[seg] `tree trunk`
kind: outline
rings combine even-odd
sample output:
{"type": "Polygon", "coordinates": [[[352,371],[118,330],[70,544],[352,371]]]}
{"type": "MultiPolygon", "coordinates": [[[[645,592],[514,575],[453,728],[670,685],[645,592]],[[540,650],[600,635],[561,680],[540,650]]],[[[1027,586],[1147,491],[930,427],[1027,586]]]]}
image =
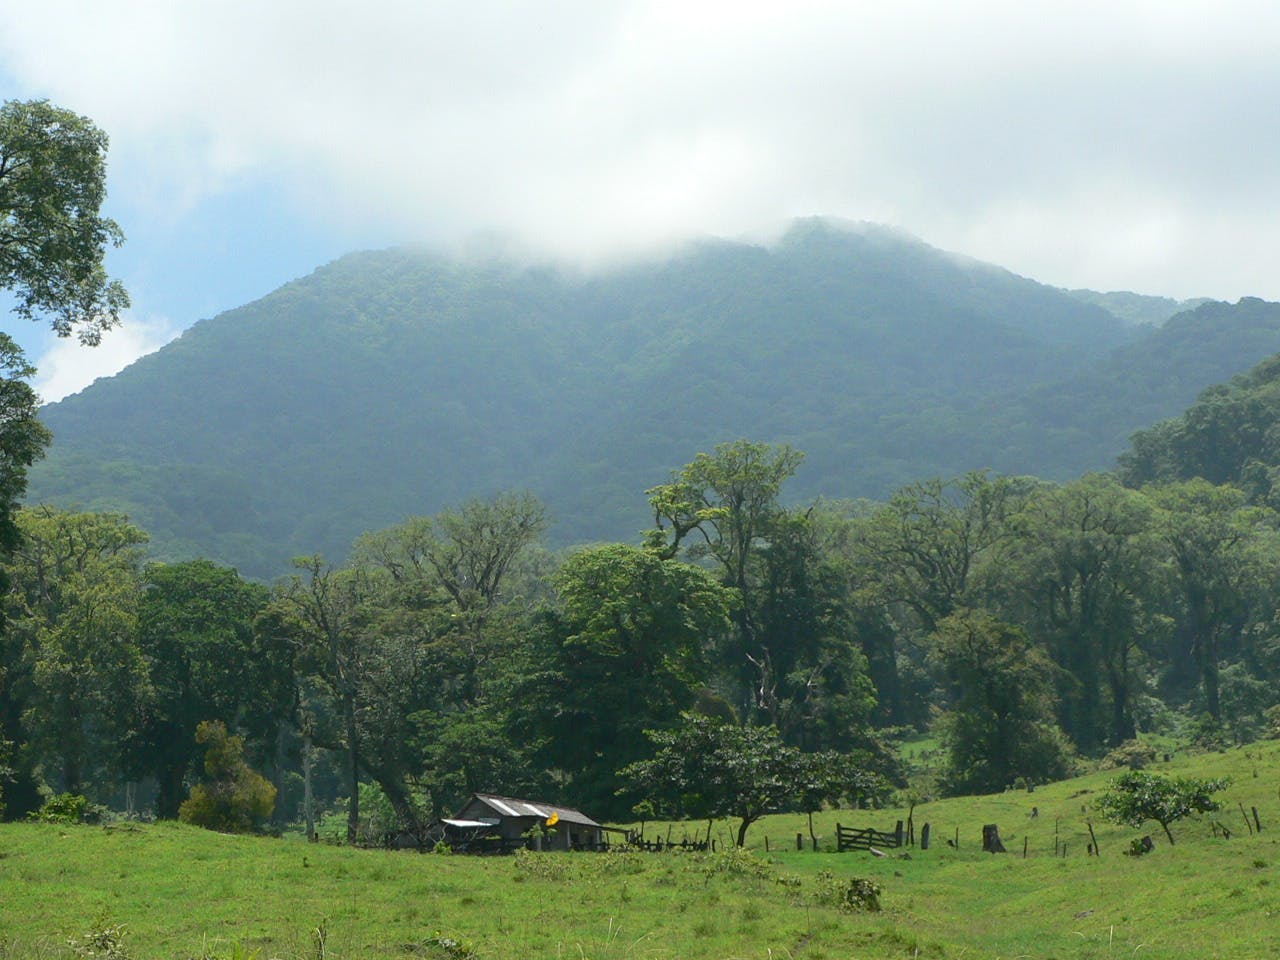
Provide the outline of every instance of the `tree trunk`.
{"type": "Polygon", "coordinates": [[[996,824],[983,825],[983,851],[991,853],[1003,853],[1007,852],[1000,838],[996,824]]]}
{"type": "Polygon", "coordinates": [[[358,838],[359,812],[359,760],[358,731],[356,722],[354,696],[349,693],[344,696],[344,715],[347,739],[348,769],[348,780],[350,792],[348,807],[347,842],[354,845],[358,838]]]}
{"type": "Polygon", "coordinates": [[[303,753],[302,757],[304,780],[304,814],[306,826],[306,834],[308,841],[315,841],[316,837],[314,821],[312,782],[313,750],[310,731],[304,737],[303,753]]]}

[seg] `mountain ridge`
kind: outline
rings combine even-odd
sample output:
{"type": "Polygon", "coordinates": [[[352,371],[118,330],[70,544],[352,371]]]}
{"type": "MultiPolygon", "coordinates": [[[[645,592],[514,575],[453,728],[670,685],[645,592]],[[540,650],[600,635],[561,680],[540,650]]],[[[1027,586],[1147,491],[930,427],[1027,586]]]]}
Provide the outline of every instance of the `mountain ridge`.
{"type": "Polygon", "coordinates": [[[1280,349],[1280,311],[1217,305],[1227,311],[1152,330],[1000,267],[947,253],[896,230],[799,220],[771,246],[719,240],[693,244],[663,258],[590,272],[492,258],[463,261],[409,247],[349,254],[250,303],[196,324],[175,341],[116,375],[43,410],[56,439],[46,462],[32,470],[30,499],[125,510],[153,534],[158,557],[211,556],[261,578],[286,572],[289,555],[322,551],[338,559],[357,533],[506,489],[532,489],[557,517],[552,543],[634,538],[648,522],[643,493],[701,450],[738,437],[790,443],[809,454],[792,496],[881,497],[907,481],[983,467],[1063,478],[1110,465],[1122,448],[1115,440],[1152,423],[1120,411],[1106,424],[1096,422],[1115,378],[1156,385],[1144,409],[1164,418],[1178,413],[1205,387],[1280,349]],[[1250,311],[1256,335],[1239,352],[1224,348],[1169,390],[1142,363],[1182,330],[1178,357],[1204,354],[1194,331],[1221,338],[1236,310],[1250,311]],[[1083,404],[1092,414],[1078,417],[1062,404],[1083,404]]]}

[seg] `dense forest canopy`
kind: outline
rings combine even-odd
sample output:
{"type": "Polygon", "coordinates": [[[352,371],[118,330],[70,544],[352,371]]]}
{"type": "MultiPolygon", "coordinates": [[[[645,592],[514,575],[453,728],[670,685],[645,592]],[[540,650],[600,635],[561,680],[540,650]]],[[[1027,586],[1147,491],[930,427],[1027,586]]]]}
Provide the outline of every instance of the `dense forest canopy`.
{"type": "MultiPolygon", "coordinates": [[[[6,730],[13,743],[3,790],[11,817],[36,807],[42,790],[67,790],[118,803],[128,783],[162,816],[211,808],[215,776],[237,776],[262,821],[278,791],[280,819],[299,816],[305,779],[323,807],[346,811],[348,840],[373,840],[371,821],[415,835],[477,790],[551,798],[615,820],[650,813],[738,816],[739,840],[762,813],[839,802],[874,802],[903,782],[893,743],[911,730],[936,734],[948,759],[926,790],[960,794],[1052,780],[1146,732],[1176,733],[1209,744],[1256,738],[1279,720],[1280,630],[1274,602],[1280,583],[1280,515],[1239,488],[1195,477],[1127,487],[1105,473],[1061,483],[978,472],[906,485],[881,504],[819,500],[790,505],[785,492],[806,461],[790,446],[735,440],[702,453],[636,498],[648,501],[653,526],[633,544],[611,543],[550,553],[543,545],[546,508],[531,494],[501,493],[361,535],[341,566],[307,555],[269,591],[208,560],[146,564],[141,549],[147,535],[120,515],[30,508],[18,515],[24,541],[5,565],[6,730]],[[720,794],[688,764],[687,743],[700,743],[742,786],[720,794]]],[[[215,822],[250,824],[247,813],[232,809],[215,822]]]]}
{"type": "MultiPolygon", "coordinates": [[[[31,501],[126,513],[150,532],[152,556],[170,560],[209,556],[265,581],[283,574],[292,555],[316,552],[340,560],[359,533],[507,489],[529,489],[547,505],[549,545],[633,538],[649,521],[634,491],[659,482],[691,454],[734,436],[765,436],[807,452],[806,467],[786,487],[791,504],[817,496],[882,498],[918,478],[985,469],[1064,480],[1111,465],[1133,432],[1180,411],[1203,389],[1280,350],[1280,306],[1259,301],[1202,305],[1157,327],[1133,325],[1093,302],[939,250],[887,228],[802,220],[771,247],[721,241],[694,244],[662,260],[588,274],[499,260],[462,262],[411,249],[353,254],[257,301],[198,324],[163,350],[41,412],[57,441],[31,475],[31,501]]],[[[1176,309],[1179,304],[1143,301],[1145,310],[1176,309]]]]}

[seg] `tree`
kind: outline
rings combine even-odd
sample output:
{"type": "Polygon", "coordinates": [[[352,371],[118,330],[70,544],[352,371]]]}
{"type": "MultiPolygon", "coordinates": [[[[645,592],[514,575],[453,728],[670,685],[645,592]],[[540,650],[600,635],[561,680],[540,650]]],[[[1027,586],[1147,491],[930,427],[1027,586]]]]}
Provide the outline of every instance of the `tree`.
{"type": "Polygon", "coordinates": [[[942,721],[943,738],[949,757],[944,787],[954,794],[993,792],[1006,788],[1020,778],[1036,783],[1065,777],[1069,771],[1069,756],[1064,736],[1053,722],[1052,663],[1028,641],[1022,630],[980,611],[960,610],[940,621],[932,637],[935,649],[930,653],[954,691],[955,700],[942,721]]]}
{"type": "Polygon", "coordinates": [[[340,746],[346,755],[345,771],[349,793],[347,835],[348,842],[354,844],[359,835],[359,790],[361,737],[358,719],[360,680],[365,666],[366,652],[360,625],[369,591],[367,581],[355,572],[330,568],[320,555],[295,558],[294,566],[305,572],[306,577],[295,575],[283,583],[277,591],[278,612],[282,614],[281,628],[297,639],[304,666],[311,665],[315,674],[336,699],[341,733],[332,745],[340,746]]]}
{"type": "Polygon", "coordinates": [[[1230,786],[1230,779],[1167,778],[1160,775],[1131,771],[1111,782],[1108,789],[1097,801],[1097,808],[1109,821],[1138,828],[1151,819],[1158,822],[1164,830],[1172,846],[1175,842],[1168,825],[1195,813],[1204,813],[1219,810],[1221,805],[1211,795],[1230,786]]]}
{"type": "MultiPolygon", "coordinates": [[[[119,283],[107,280],[102,262],[107,244],[117,245],[124,239],[118,225],[98,214],[104,195],[106,136],[87,119],[43,101],[6,101],[0,105],[0,289],[16,296],[15,314],[26,319],[46,319],[61,337],[79,325],[81,342],[96,345],[104,331],[119,322],[119,313],[129,305],[128,295],[119,283]]],[[[19,537],[13,517],[26,488],[26,472],[50,440],[49,435],[36,418],[37,398],[27,381],[35,372],[11,338],[0,332],[0,564],[7,560],[19,537]]],[[[0,745],[21,739],[18,699],[5,690],[0,702],[0,745]]],[[[21,673],[13,658],[17,645],[5,639],[5,624],[0,619],[0,674],[21,673]]],[[[7,585],[0,573],[0,596],[7,592],[7,585]]],[[[35,801],[30,789],[23,806],[35,801]]],[[[27,788],[33,784],[29,775],[22,776],[27,788]]],[[[0,785],[13,774],[0,774],[0,785]]]]}
{"type": "Polygon", "coordinates": [[[272,815],[277,792],[274,786],[245,762],[243,738],[229,734],[221,721],[204,721],[197,726],[195,740],[206,747],[204,766],[206,779],[192,789],[190,797],[181,804],[179,815],[183,822],[221,831],[247,832],[272,815]]]}
{"type": "Polygon", "coordinates": [[[647,754],[643,733],[649,729],[666,729],[679,722],[680,712],[691,708],[708,677],[707,650],[726,630],[735,595],[705,570],[640,548],[616,544],[586,549],[570,558],[554,579],[560,608],[542,619],[537,634],[539,641],[529,666],[525,702],[531,725],[544,739],[547,765],[569,772],[578,802],[621,814],[630,808],[630,800],[618,797],[618,768],[647,754]]]}
{"type": "Polygon", "coordinates": [[[1276,514],[1268,508],[1248,506],[1245,494],[1235,487],[1215,486],[1200,478],[1153,488],[1145,491],[1158,508],[1157,535],[1168,551],[1171,562],[1170,580],[1180,605],[1179,630],[1200,679],[1205,708],[1214,721],[1222,721],[1219,670],[1221,657],[1239,638],[1258,610],[1270,610],[1273,605],[1266,578],[1276,559],[1260,548],[1275,541],[1276,514]]]}
{"type": "MultiPolygon", "coordinates": [[[[42,454],[50,435],[37,418],[38,398],[26,380],[35,373],[20,349],[7,335],[0,333],[0,597],[7,596],[10,587],[6,564],[22,537],[15,518],[27,484],[26,471],[42,454]]],[[[13,745],[21,738],[21,701],[12,688],[23,668],[17,663],[23,645],[10,635],[5,617],[0,617],[0,813],[2,817],[5,782],[13,783],[18,770],[5,764],[6,745],[11,758],[13,745]]],[[[26,789],[18,813],[31,807],[37,800],[30,778],[26,776],[26,789]]]]}
{"type": "Polygon", "coordinates": [[[460,679],[460,697],[470,703],[478,697],[477,675],[494,651],[489,626],[503,603],[503,585],[512,564],[543,532],[547,524],[545,507],[533,495],[508,493],[487,500],[473,499],[456,509],[442,511],[434,517],[414,517],[397,526],[361,537],[356,544],[352,565],[375,568],[388,575],[401,593],[400,604],[417,610],[444,601],[453,608],[448,627],[463,652],[465,673],[460,679]]]}
{"type": "Polygon", "coordinates": [[[742,440],[718,445],[713,454],[699,453],[692,462],[673,475],[671,482],[646,491],[656,522],[647,537],[647,547],[667,559],[676,557],[687,539],[686,555],[692,562],[712,561],[718,566],[722,582],[738,591],[743,601],[734,609],[734,637],[726,655],[731,673],[737,674],[744,668],[753,675],[749,684],[748,709],[762,709],[773,719],[777,707],[773,697],[777,674],[768,638],[762,636],[754,595],[761,582],[761,556],[788,513],[778,502],[782,484],[796,472],[804,456],[791,448],[742,440]]]}
{"type": "Polygon", "coordinates": [[[58,336],[68,336],[77,327],[81,343],[98,344],[104,332],[119,323],[120,313],[129,306],[129,298],[121,283],[107,279],[103,262],[106,246],[120,246],[124,237],[116,222],[99,214],[105,194],[105,159],[108,137],[87,118],[43,101],[8,101],[0,106],[0,289],[8,289],[17,296],[16,314],[25,319],[47,319],[58,336]]]}
{"type": "Polygon", "coordinates": [[[158,818],[176,818],[185,793],[185,781],[199,755],[194,736],[201,721],[218,720],[233,727],[256,727],[260,738],[270,738],[271,717],[277,718],[292,702],[291,650],[265,648],[272,638],[255,632],[254,619],[270,598],[266,588],[242,580],[235,571],[203,559],[171,564],[152,564],[146,568],[139,611],[138,644],[149,664],[153,694],[146,712],[135,762],[139,772],[154,775],[158,789],[156,809],[158,818]]]}
{"type": "Polygon", "coordinates": [[[1058,668],[1059,717],[1062,727],[1082,749],[1094,749],[1107,742],[1115,745],[1136,736],[1131,704],[1137,655],[1161,625],[1149,602],[1157,580],[1158,551],[1152,536],[1153,510],[1145,495],[1125,488],[1109,475],[1091,474],[1063,486],[1047,486],[1037,491],[1012,521],[1017,535],[1004,570],[1006,601],[1018,620],[1045,644],[1058,668]]]}
{"type": "Polygon", "coordinates": [[[139,724],[139,708],[150,696],[145,662],[136,642],[139,555],[147,535],[118,514],[66,512],[44,507],[20,511],[17,519],[22,537],[7,568],[11,584],[6,611],[12,633],[15,698],[22,703],[21,724],[29,739],[58,761],[62,790],[79,794],[93,767],[119,767],[139,724]]]}
{"type": "Polygon", "coordinates": [[[743,846],[749,826],[766,814],[777,812],[797,803],[806,776],[806,762],[801,751],[785,745],[775,727],[741,726],[687,713],[681,726],[673,730],[646,732],[657,749],[653,758],[633,763],[621,771],[621,775],[659,802],[691,818],[738,817],[737,846],[743,846]]]}

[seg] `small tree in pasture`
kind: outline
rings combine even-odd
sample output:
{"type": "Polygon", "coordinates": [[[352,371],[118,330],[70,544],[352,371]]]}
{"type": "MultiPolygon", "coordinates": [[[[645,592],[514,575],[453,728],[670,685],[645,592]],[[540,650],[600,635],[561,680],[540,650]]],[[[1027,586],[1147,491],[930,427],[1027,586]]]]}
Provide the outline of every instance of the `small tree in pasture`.
{"type": "Polygon", "coordinates": [[[1172,845],[1175,841],[1168,825],[1195,813],[1203,813],[1218,810],[1221,804],[1212,798],[1213,794],[1229,786],[1229,779],[1168,778],[1154,774],[1132,771],[1112,781],[1110,789],[1097,800],[1097,808],[1109,821],[1133,827],[1141,827],[1145,822],[1154,820],[1160,824],[1172,845]]]}

